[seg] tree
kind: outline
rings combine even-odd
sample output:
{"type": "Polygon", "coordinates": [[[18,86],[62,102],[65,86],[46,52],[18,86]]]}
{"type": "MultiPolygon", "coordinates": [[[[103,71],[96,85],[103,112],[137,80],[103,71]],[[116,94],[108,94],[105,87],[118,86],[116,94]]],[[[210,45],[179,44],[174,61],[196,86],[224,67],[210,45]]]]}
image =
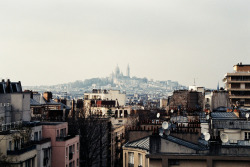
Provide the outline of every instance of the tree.
{"type": "Polygon", "coordinates": [[[88,116],[90,117],[77,118],[76,120],[71,119],[68,121],[69,129],[69,134],[74,135],[80,135],[80,165],[83,167],[88,166],[86,167],[97,166],[110,166],[110,154],[109,149],[111,141],[110,140],[110,136],[111,124],[108,118],[104,118],[92,116],[88,116]]]}
{"type": "MultiPolygon", "coordinates": [[[[20,140],[23,139],[22,141],[26,142],[21,144],[23,145],[20,147],[25,147],[25,146],[30,144],[30,140],[31,134],[32,131],[30,127],[26,126],[24,126],[21,124],[18,125],[14,127],[11,127],[12,132],[8,131],[6,131],[6,134],[10,134],[12,139],[13,144],[16,140],[20,140]]],[[[12,167],[16,166],[15,163],[16,160],[15,160],[9,156],[4,155],[0,150],[0,166],[3,167],[12,167]]],[[[6,140],[6,135],[3,135],[0,139],[0,144],[2,140],[6,140]]],[[[18,147],[17,149],[19,149],[18,147]]],[[[6,151],[5,149],[4,151],[6,151]]]]}

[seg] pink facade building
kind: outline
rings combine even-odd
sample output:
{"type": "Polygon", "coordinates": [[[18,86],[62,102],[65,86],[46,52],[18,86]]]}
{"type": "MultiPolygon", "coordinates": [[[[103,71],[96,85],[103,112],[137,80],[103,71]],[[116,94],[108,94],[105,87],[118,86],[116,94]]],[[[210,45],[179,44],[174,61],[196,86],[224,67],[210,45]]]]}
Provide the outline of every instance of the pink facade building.
{"type": "Polygon", "coordinates": [[[45,122],[40,124],[44,125],[43,126],[43,133],[42,133],[44,138],[51,138],[52,156],[51,166],[54,167],[78,167],[79,165],[79,149],[80,147],[79,136],[68,136],[68,123],[66,122],[45,122]]]}

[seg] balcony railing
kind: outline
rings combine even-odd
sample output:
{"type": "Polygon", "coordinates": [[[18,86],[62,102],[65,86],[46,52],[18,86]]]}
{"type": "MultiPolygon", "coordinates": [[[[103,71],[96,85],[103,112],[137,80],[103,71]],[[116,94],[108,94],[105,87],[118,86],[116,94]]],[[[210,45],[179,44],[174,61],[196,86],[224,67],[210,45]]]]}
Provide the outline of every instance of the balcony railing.
{"type": "Polygon", "coordinates": [[[32,141],[33,144],[40,144],[38,145],[43,144],[51,141],[51,139],[49,138],[43,138],[43,139],[35,141],[32,141]]]}
{"type": "Polygon", "coordinates": [[[26,147],[19,150],[12,151],[8,150],[7,153],[7,155],[20,155],[33,150],[36,149],[36,145],[32,145],[27,147],[26,147]]]}
{"type": "Polygon", "coordinates": [[[75,137],[75,135],[71,135],[73,136],[60,137],[56,137],[56,141],[66,141],[71,139],[75,137]]]}
{"type": "Polygon", "coordinates": [[[250,130],[250,121],[232,121],[227,120],[223,121],[213,121],[213,127],[216,128],[220,128],[218,129],[223,128],[223,130],[226,126],[227,129],[246,129],[250,130]]]}

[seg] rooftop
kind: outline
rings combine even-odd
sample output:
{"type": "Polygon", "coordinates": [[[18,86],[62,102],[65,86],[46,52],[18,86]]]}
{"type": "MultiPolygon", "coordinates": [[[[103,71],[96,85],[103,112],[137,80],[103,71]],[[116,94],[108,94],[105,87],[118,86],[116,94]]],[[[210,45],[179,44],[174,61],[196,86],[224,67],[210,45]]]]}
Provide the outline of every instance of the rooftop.
{"type": "Polygon", "coordinates": [[[170,135],[168,136],[164,135],[166,136],[161,137],[163,138],[170,141],[180,145],[182,145],[189,148],[199,151],[209,150],[208,149],[208,148],[202,145],[198,145],[187,141],[176,137],[170,135]]]}
{"type": "Polygon", "coordinates": [[[211,115],[212,118],[215,119],[238,119],[238,118],[235,114],[234,112],[212,112],[211,115]]]}
{"type": "Polygon", "coordinates": [[[149,151],[150,145],[149,147],[150,137],[148,136],[146,137],[145,137],[141,139],[126,143],[124,146],[127,147],[138,148],[149,151]]]}

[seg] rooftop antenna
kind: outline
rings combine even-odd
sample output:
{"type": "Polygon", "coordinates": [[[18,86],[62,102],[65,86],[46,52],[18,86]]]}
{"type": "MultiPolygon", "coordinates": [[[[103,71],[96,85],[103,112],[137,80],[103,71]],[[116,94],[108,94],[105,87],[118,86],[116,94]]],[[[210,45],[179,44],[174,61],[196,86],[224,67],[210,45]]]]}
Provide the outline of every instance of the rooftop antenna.
{"type": "Polygon", "coordinates": [[[220,136],[222,142],[224,143],[228,142],[229,138],[228,140],[228,135],[224,133],[223,132],[220,136]]]}

